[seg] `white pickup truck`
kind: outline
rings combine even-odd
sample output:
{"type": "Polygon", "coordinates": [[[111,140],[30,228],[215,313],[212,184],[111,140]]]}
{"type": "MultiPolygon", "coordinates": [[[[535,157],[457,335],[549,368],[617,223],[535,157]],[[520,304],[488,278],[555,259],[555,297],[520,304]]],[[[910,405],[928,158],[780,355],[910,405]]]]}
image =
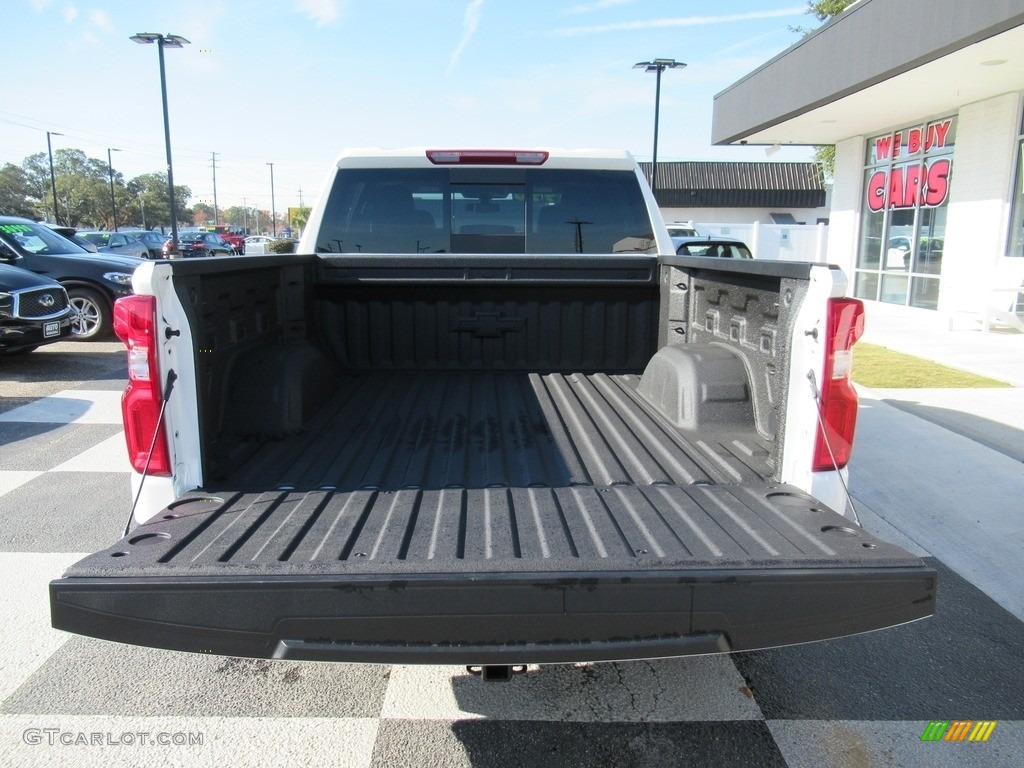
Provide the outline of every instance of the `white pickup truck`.
{"type": "Polygon", "coordinates": [[[134,274],[134,295],[118,302],[115,328],[128,347],[125,429],[138,503],[125,538],[75,564],[50,587],[53,625],[71,632],[159,648],[263,658],[482,665],[499,678],[508,665],[659,657],[753,649],[836,637],[918,620],[934,612],[937,575],[918,558],[865,532],[846,512],[842,478],[851,450],[858,401],[849,381],[851,349],[862,330],[863,306],[845,297],[846,277],[833,265],[678,257],[646,182],[627,153],[520,151],[348,151],[338,160],[295,255],[147,262],[134,274]]]}

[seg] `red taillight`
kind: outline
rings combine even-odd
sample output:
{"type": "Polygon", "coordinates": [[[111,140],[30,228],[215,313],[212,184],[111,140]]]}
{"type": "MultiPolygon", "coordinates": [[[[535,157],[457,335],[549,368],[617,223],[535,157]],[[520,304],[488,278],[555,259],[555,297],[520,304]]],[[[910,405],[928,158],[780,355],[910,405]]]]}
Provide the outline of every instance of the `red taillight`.
{"type": "Polygon", "coordinates": [[[433,164],[438,165],[460,164],[467,165],[540,165],[546,162],[549,157],[549,153],[545,151],[501,150],[427,150],[426,155],[433,164]]]}
{"type": "Polygon", "coordinates": [[[114,310],[114,331],[126,345],[128,352],[128,384],[122,398],[122,412],[129,458],[132,466],[138,472],[153,475],[170,476],[171,471],[165,431],[161,423],[155,444],[153,438],[159,419],[162,398],[157,364],[156,307],[155,296],[133,295],[116,300],[114,310]],[[148,456],[153,445],[152,457],[148,456]]]}
{"type": "Polygon", "coordinates": [[[864,331],[864,305],[859,299],[829,299],[828,310],[824,374],[820,389],[820,412],[824,429],[818,427],[813,459],[813,471],[828,471],[845,467],[850,460],[857,418],[858,399],[851,382],[852,348],[864,331]]]}

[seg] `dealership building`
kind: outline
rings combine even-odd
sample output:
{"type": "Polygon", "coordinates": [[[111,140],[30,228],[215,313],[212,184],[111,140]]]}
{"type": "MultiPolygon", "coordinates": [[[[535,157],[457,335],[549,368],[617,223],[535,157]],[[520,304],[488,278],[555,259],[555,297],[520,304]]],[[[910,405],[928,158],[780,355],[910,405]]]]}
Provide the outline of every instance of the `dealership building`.
{"type": "Polygon", "coordinates": [[[976,318],[993,309],[1013,313],[1024,274],[1024,0],[859,0],[842,14],[716,96],[712,132],[715,145],[836,145],[828,240],[828,261],[842,266],[851,279],[851,293],[862,298],[939,312],[953,319],[961,312],[976,318]]]}

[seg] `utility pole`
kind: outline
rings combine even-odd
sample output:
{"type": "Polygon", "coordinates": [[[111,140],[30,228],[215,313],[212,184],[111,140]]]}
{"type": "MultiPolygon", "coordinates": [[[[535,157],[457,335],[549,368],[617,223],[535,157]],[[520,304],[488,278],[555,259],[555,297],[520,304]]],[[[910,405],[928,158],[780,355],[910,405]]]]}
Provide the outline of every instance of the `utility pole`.
{"type": "Polygon", "coordinates": [[[112,213],[113,228],[115,232],[118,231],[117,217],[116,208],[114,188],[114,181],[111,156],[112,151],[121,151],[120,149],[112,148],[108,148],[108,169],[110,185],[110,190],[112,213]]]}
{"type": "Polygon", "coordinates": [[[273,170],[274,162],[267,162],[266,165],[270,166],[271,186],[272,208],[272,216],[273,234],[275,238],[277,237],[276,216],[276,208],[274,196],[274,174],[273,170]]]}
{"type": "Polygon", "coordinates": [[[57,196],[51,139],[52,135],[63,136],[63,134],[58,132],[46,131],[49,162],[49,166],[51,182],[51,188],[53,197],[54,217],[55,223],[61,225],[57,202],[57,196]]]}
{"type": "Polygon", "coordinates": [[[212,160],[213,182],[214,221],[214,225],[219,225],[219,217],[217,201],[216,174],[216,156],[217,152],[211,152],[212,160]]]}

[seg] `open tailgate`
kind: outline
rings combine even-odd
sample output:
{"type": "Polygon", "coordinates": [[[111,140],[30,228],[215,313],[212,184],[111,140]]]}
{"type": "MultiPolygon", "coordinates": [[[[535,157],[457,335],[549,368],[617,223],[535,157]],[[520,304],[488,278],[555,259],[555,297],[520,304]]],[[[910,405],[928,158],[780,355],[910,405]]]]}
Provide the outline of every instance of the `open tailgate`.
{"type": "Polygon", "coordinates": [[[564,487],[321,490],[190,494],[110,548],[81,560],[49,585],[53,626],[70,632],[144,646],[246,657],[398,663],[506,664],[611,660],[747,650],[836,637],[893,626],[933,614],[937,575],[918,558],[869,534],[796,488],[774,485],[654,485],[564,487]]]}

